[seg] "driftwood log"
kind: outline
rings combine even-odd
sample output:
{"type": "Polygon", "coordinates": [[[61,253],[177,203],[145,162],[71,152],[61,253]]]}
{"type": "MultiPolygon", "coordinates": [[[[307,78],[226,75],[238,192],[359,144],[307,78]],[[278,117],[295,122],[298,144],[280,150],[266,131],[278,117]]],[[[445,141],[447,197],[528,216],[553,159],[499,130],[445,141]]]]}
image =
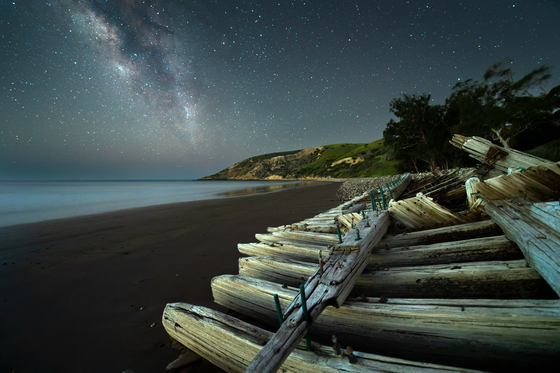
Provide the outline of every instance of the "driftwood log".
{"type": "Polygon", "coordinates": [[[469,153],[470,156],[485,164],[486,166],[484,173],[480,176],[484,176],[488,172],[489,177],[494,177],[506,173],[510,167],[520,167],[525,168],[551,162],[548,160],[541,158],[519,151],[512,149],[506,149],[500,146],[494,144],[486,139],[474,136],[468,137],[456,134],[450,141],[451,144],[469,153]]]}
{"type": "MultiPolygon", "coordinates": [[[[436,299],[410,299],[388,298],[382,302],[377,298],[348,299],[341,308],[327,307],[313,324],[311,330],[313,339],[327,344],[332,334],[338,335],[340,341],[362,351],[380,353],[398,357],[412,357],[442,363],[471,367],[497,367],[501,370],[535,367],[546,368],[546,364],[555,360],[560,346],[560,300],[521,300],[455,299],[448,300],[436,299]]],[[[274,327],[279,327],[273,299],[274,294],[278,295],[283,308],[287,307],[293,297],[297,295],[297,288],[284,288],[278,284],[239,275],[223,275],[212,279],[212,290],[215,301],[221,305],[274,327]]]]}
{"type": "MultiPolygon", "coordinates": [[[[377,245],[372,251],[366,271],[382,266],[400,267],[408,266],[468,262],[495,260],[507,260],[524,259],[523,255],[515,243],[508,239],[503,235],[497,236],[424,245],[408,246],[388,248],[382,245],[377,245]]],[[[317,263],[320,251],[324,259],[330,250],[323,246],[313,245],[288,245],[257,243],[238,244],[238,250],[243,254],[249,256],[269,256],[313,263],[317,263]]]]}
{"type": "Polygon", "coordinates": [[[417,232],[405,233],[394,235],[387,235],[379,242],[379,246],[383,246],[387,248],[411,246],[431,244],[435,243],[462,240],[499,235],[503,234],[502,230],[497,224],[490,220],[468,223],[448,227],[436,228],[417,232]]]}
{"type": "MultiPolygon", "coordinates": [[[[215,365],[227,372],[245,372],[249,364],[260,350],[272,337],[273,333],[259,328],[228,315],[207,308],[181,303],[169,303],[163,313],[162,322],[166,330],[171,336],[215,365]]],[[[280,368],[282,372],[293,372],[310,373],[323,372],[327,373],[348,372],[356,372],[363,373],[375,371],[411,373],[467,371],[463,369],[413,361],[354,351],[354,355],[358,358],[356,364],[350,364],[345,356],[338,357],[332,348],[313,343],[313,351],[305,351],[303,346],[299,346],[284,362],[280,368]]]]}
{"type": "Polygon", "coordinates": [[[532,208],[533,204],[520,202],[516,203],[505,201],[487,201],[486,210],[496,223],[500,225],[507,236],[518,244],[528,263],[543,277],[560,297],[560,237],[556,228],[550,228],[556,226],[557,218],[554,213],[549,214],[539,206],[532,208]]]}
{"type": "MultiPolygon", "coordinates": [[[[351,294],[355,296],[371,296],[431,298],[477,298],[500,299],[553,299],[558,297],[547,283],[535,269],[530,267],[525,259],[520,260],[473,262],[404,267],[386,267],[373,271],[364,271],[357,280],[351,294]]],[[[239,274],[290,286],[298,286],[305,283],[317,270],[317,265],[293,260],[271,257],[253,257],[239,259],[239,274]]]]}

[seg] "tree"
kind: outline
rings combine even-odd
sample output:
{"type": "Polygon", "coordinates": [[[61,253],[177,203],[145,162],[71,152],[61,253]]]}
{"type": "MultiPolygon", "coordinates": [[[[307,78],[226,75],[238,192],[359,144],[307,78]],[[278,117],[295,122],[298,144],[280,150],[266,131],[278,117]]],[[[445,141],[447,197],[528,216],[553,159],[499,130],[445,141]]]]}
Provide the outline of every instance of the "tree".
{"type": "Polygon", "coordinates": [[[448,112],[446,116],[446,121],[455,121],[454,131],[467,135],[477,135],[490,138],[498,141],[506,148],[511,148],[513,142],[521,133],[551,123],[560,124],[560,85],[553,88],[547,93],[542,86],[551,76],[549,66],[543,66],[535,69],[517,81],[514,80],[511,68],[504,68],[502,63],[497,63],[487,70],[483,77],[483,82],[474,81],[470,79],[456,84],[451,95],[446,101],[448,112]]]}
{"type": "Polygon", "coordinates": [[[450,136],[448,130],[443,121],[445,110],[444,105],[430,105],[431,95],[427,94],[417,95],[404,94],[402,98],[395,98],[390,103],[390,110],[399,120],[390,120],[383,133],[385,144],[392,147],[397,158],[406,164],[413,164],[418,172],[418,160],[425,161],[432,172],[440,164],[441,156],[450,136]]]}

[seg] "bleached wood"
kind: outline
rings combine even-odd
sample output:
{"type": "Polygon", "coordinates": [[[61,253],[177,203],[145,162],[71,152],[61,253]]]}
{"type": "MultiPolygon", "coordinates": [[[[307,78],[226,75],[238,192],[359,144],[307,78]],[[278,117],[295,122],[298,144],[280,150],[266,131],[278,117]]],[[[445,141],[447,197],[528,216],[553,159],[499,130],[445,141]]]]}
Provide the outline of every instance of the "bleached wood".
{"type": "Polygon", "coordinates": [[[467,223],[453,226],[437,228],[416,232],[405,233],[394,235],[384,236],[378,245],[387,248],[421,245],[473,238],[485,237],[499,235],[503,234],[499,226],[491,220],[467,223]]]}
{"type": "MultiPolygon", "coordinates": [[[[392,267],[435,264],[468,262],[494,260],[511,260],[523,258],[523,254],[512,241],[502,235],[492,237],[478,238],[425,245],[407,246],[388,248],[380,244],[372,250],[366,270],[371,270],[376,267],[394,266],[392,267]]],[[[247,244],[238,244],[238,250],[243,254],[256,257],[261,256],[270,256],[296,260],[314,264],[318,263],[319,252],[323,252],[321,257],[326,258],[329,252],[327,248],[314,245],[274,245],[259,243],[249,243],[247,244]]]]}
{"type": "Polygon", "coordinates": [[[387,249],[379,244],[372,252],[369,259],[369,264],[366,270],[371,270],[375,267],[397,267],[466,262],[486,261],[493,260],[509,260],[522,259],[523,255],[514,243],[501,234],[501,236],[489,237],[438,243],[428,245],[406,246],[387,249]]]}
{"type": "MultiPolygon", "coordinates": [[[[523,260],[492,261],[453,263],[404,267],[381,267],[377,270],[365,271],[358,278],[351,293],[354,297],[363,294],[367,296],[406,297],[416,297],[431,298],[435,297],[450,298],[501,298],[505,299],[524,298],[549,298],[556,296],[539,273],[523,260]]],[[[255,257],[240,259],[240,274],[291,286],[298,286],[315,273],[318,265],[291,260],[268,257],[255,257]]]]}
{"type": "MultiPolygon", "coordinates": [[[[341,342],[351,344],[359,349],[366,348],[392,352],[398,356],[409,356],[413,354],[420,354],[437,363],[446,359],[464,362],[494,363],[512,369],[517,364],[532,365],[542,365],[555,359],[560,348],[560,300],[545,300],[435,299],[410,299],[388,298],[387,303],[380,303],[378,298],[370,298],[365,301],[349,298],[341,308],[327,307],[312,326],[313,337],[327,342],[332,334],[336,334],[341,342]],[[490,351],[484,348],[489,345],[493,346],[490,351]]],[[[283,288],[276,284],[239,275],[233,276],[225,275],[212,279],[212,292],[217,303],[274,327],[279,327],[272,295],[278,294],[283,309],[297,293],[296,288],[283,288]]]]}
{"type": "Polygon", "coordinates": [[[473,207],[477,201],[478,200],[477,195],[479,193],[477,188],[476,187],[477,183],[480,182],[480,179],[476,177],[472,177],[465,182],[465,187],[467,196],[467,200],[470,208],[473,209],[473,207]]]}
{"type": "Polygon", "coordinates": [[[481,220],[480,214],[471,213],[471,215],[465,214],[460,215],[451,211],[436,203],[429,197],[424,196],[422,193],[418,193],[416,197],[409,198],[404,200],[396,201],[391,201],[389,205],[389,211],[392,217],[399,221],[406,226],[412,229],[416,230],[461,224],[470,221],[481,220]]]}
{"type": "Polygon", "coordinates": [[[542,222],[550,228],[555,230],[556,232],[560,232],[560,203],[557,201],[553,201],[555,202],[536,203],[531,206],[531,215],[542,222]]]}
{"type": "Polygon", "coordinates": [[[546,225],[541,223],[539,219],[535,219],[531,214],[531,208],[532,204],[519,202],[515,203],[507,201],[488,201],[486,207],[486,211],[492,218],[502,229],[508,238],[516,242],[524,254],[527,261],[537,270],[560,297],[560,237],[557,232],[546,225]]]}
{"type": "MultiPolygon", "coordinates": [[[[248,365],[260,349],[272,337],[272,333],[214,310],[182,303],[171,303],[166,306],[163,315],[162,322],[167,332],[180,342],[226,372],[245,372],[248,365]]],[[[314,344],[312,352],[304,351],[301,347],[293,352],[281,366],[281,371],[288,372],[314,373],[319,372],[331,373],[342,372],[370,372],[375,371],[413,373],[418,372],[460,371],[473,372],[465,369],[388,357],[374,354],[355,352],[359,361],[355,364],[349,364],[346,358],[336,357],[332,348],[314,344]]]]}
{"type": "Polygon", "coordinates": [[[337,234],[292,231],[280,231],[278,232],[274,232],[270,234],[255,234],[255,236],[259,241],[271,243],[280,242],[305,243],[328,246],[326,245],[334,245],[339,242],[337,234]]]}
{"type": "MultiPolygon", "coordinates": [[[[388,213],[369,212],[367,218],[361,221],[344,237],[343,242],[334,246],[326,260],[322,274],[317,268],[306,281],[305,292],[309,320],[315,320],[329,303],[333,303],[337,306],[341,306],[352,288],[354,283],[367,264],[372,249],[386,232],[389,222],[388,213]],[[360,237],[356,232],[362,233],[360,237]]],[[[310,325],[306,322],[301,308],[296,308],[298,301],[296,296],[287,309],[284,316],[285,321],[277,332],[266,345],[256,356],[247,369],[247,372],[275,372],[299,342],[310,325]]],[[[246,260],[242,265],[246,267],[249,261],[246,260]]]]}
{"type": "Polygon", "coordinates": [[[552,163],[551,161],[512,149],[507,149],[494,144],[486,139],[474,136],[472,137],[467,137],[459,135],[454,135],[450,143],[455,146],[468,152],[473,157],[481,162],[484,162],[493,166],[503,172],[507,172],[507,169],[511,167],[521,167],[526,168],[547,163],[552,163]],[[491,148],[495,149],[505,155],[492,160],[487,159],[488,152],[491,148]]]}

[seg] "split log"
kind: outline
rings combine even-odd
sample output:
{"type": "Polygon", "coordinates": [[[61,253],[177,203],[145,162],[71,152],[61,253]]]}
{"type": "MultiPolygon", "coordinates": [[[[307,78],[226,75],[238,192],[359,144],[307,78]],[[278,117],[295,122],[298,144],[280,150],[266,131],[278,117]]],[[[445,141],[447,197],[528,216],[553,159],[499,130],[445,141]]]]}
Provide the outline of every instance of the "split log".
{"type": "Polygon", "coordinates": [[[266,229],[270,233],[276,232],[293,231],[297,231],[321,233],[328,233],[333,234],[337,233],[336,226],[332,218],[332,222],[326,223],[302,223],[304,222],[287,225],[276,227],[270,227],[266,229]]]}
{"type": "Polygon", "coordinates": [[[443,175],[431,177],[410,185],[409,190],[401,196],[401,199],[405,199],[413,197],[420,192],[426,195],[432,196],[439,193],[439,194],[446,195],[454,190],[456,183],[464,183],[473,173],[473,169],[469,168],[458,169],[448,170],[443,172],[443,175]]]}
{"type": "MultiPolygon", "coordinates": [[[[436,264],[468,262],[495,260],[507,260],[524,259],[523,255],[514,242],[502,235],[500,236],[455,241],[426,245],[408,246],[389,248],[379,245],[372,250],[366,270],[371,270],[375,268],[388,266],[395,267],[436,264]]],[[[250,256],[272,256],[278,258],[283,258],[312,263],[317,263],[320,251],[324,259],[330,251],[325,247],[314,245],[289,245],[254,243],[238,244],[238,249],[242,254],[250,256]]]]}
{"type": "Polygon", "coordinates": [[[346,214],[357,213],[361,212],[361,211],[366,209],[366,204],[364,203],[360,204],[358,204],[351,207],[347,209],[342,210],[342,214],[346,214]]]}
{"type": "MultiPolygon", "coordinates": [[[[245,372],[249,364],[260,350],[274,335],[270,332],[211,309],[182,303],[171,303],[166,306],[163,314],[162,323],[169,334],[186,346],[215,365],[227,372],[245,372]]],[[[388,357],[355,351],[354,355],[358,357],[358,361],[354,364],[350,364],[346,358],[337,357],[332,348],[314,344],[313,351],[304,351],[301,347],[293,352],[280,367],[283,372],[291,372],[314,373],[319,372],[334,373],[342,371],[347,372],[358,372],[362,373],[374,371],[413,373],[443,371],[466,371],[463,369],[388,357]]]]}
{"type": "Polygon", "coordinates": [[[416,230],[420,230],[466,223],[470,221],[482,220],[480,214],[473,213],[469,215],[455,213],[436,203],[430,198],[419,193],[416,197],[398,201],[391,201],[389,205],[389,211],[391,216],[409,228],[416,230]]]}
{"type": "MultiPolygon", "coordinates": [[[[327,307],[311,327],[313,338],[326,344],[334,333],[342,343],[347,343],[358,349],[368,352],[378,351],[398,357],[412,356],[438,363],[452,363],[462,366],[498,367],[502,370],[534,366],[546,368],[546,364],[555,360],[560,349],[560,300],[522,300],[454,299],[450,300],[432,299],[409,299],[387,298],[383,304],[379,298],[348,299],[341,308],[327,307]]],[[[273,299],[274,294],[278,295],[282,308],[287,307],[293,297],[297,295],[297,288],[284,288],[278,284],[238,275],[224,275],[212,279],[212,290],[215,301],[223,306],[274,327],[279,327],[273,299]]]]}
{"type": "Polygon", "coordinates": [[[533,216],[553,230],[560,233],[560,203],[555,201],[556,202],[540,203],[536,203],[531,206],[531,215],[533,216]]]}
{"type": "Polygon", "coordinates": [[[388,268],[384,270],[364,272],[357,282],[353,291],[353,295],[368,294],[379,296],[383,295],[387,297],[444,298],[475,298],[518,299],[522,298],[533,299],[553,299],[557,296],[534,268],[530,268],[525,260],[513,260],[511,261],[493,261],[423,266],[388,268]]]}
{"type": "Polygon", "coordinates": [[[540,221],[539,216],[531,216],[531,211],[532,204],[526,203],[514,203],[506,201],[488,201],[486,205],[486,211],[492,218],[502,229],[508,238],[517,243],[529,264],[536,269],[554,290],[560,297],[560,237],[556,231],[540,221]]]}
{"type": "Polygon", "coordinates": [[[560,197],[560,164],[548,164],[533,166],[526,169],[506,175],[502,175],[476,183],[475,188],[480,196],[485,200],[498,200],[518,198],[526,202],[546,202],[560,197]]]}
{"type": "Polygon", "coordinates": [[[470,210],[475,210],[477,209],[479,204],[480,204],[481,199],[477,198],[479,193],[477,187],[476,187],[478,182],[480,182],[480,179],[476,177],[472,177],[465,182],[465,186],[467,198],[467,202],[470,210]]]}
{"type": "Polygon", "coordinates": [[[255,234],[255,236],[260,242],[275,243],[280,242],[303,243],[327,246],[337,244],[339,241],[337,234],[318,233],[310,232],[284,231],[282,232],[274,232],[270,234],[255,234]]]}
{"type": "MultiPolygon", "coordinates": [[[[535,269],[530,267],[525,260],[514,260],[510,261],[492,261],[465,263],[454,263],[424,266],[402,267],[389,267],[374,271],[363,272],[356,282],[351,294],[357,296],[364,294],[368,296],[431,298],[446,298],[533,299],[553,299],[557,296],[535,269]]],[[[292,260],[269,257],[240,258],[239,274],[290,286],[299,286],[315,273],[317,265],[292,260]]]]}
{"type": "Polygon", "coordinates": [[[406,233],[395,235],[390,235],[386,236],[380,241],[379,246],[383,246],[387,248],[422,245],[475,238],[494,236],[504,234],[499,226],[490,220],[468,223],[447,227],[438,228],[416,232],[406,233]]]}
{"type": "Polygon", "coordinates": [[[323,258],[327,257],[329,253],[329,249],[325,246],[313,245],[300,245],[280,244],[250,243],[244,244],[240,243],[238,246],[238,251],[243,254],[249,256],[268,256],[279,257],[303,261],[317,263],[319,258],[319,252],[321,252],[323,258]]]}
{"type": "Polygon", "coordinates": [[[451,144],[469,153],[470,156],[485,164],[493,167],[503,173],[507,173],[508,168],[513,167],[517,168],[519,167],[526,168],[546,163],[551,163],[551,161],[512,149],[507,149],[494,144],[486,139],[474,136],[472,137],[467,137],[455,134],[450,142],[451,144]]]}
{"type": "Polygon", "coordinates": [[[397,267],[440,264],[498,260],[509,260],[524,259],[523,255],[516,244],[502,235],[493,237],[479,238],[426,245],[410,246],[391,248],[386,248],[381,245],[374,248],[370,256],[369,265],[365,270],[370,270],[374,267],[397,267]]]}

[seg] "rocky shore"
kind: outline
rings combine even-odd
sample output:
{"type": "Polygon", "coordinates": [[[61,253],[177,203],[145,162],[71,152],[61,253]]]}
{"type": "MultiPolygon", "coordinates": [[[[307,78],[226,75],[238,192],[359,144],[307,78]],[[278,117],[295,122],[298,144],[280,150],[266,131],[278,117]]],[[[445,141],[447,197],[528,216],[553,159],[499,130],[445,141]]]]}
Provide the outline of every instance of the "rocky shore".
{"type": "Polygon", "coordinates": [[[386,184],[394,180],[398,179],[401,175],[388,175],[386,176],[377,177],[369,178],[360,178],[348,179],[342,183],[337,192],[337,197],[342,200],[345,201],[349,200],[373,189],[377,189],[381,186],[385,187],[386,184]]]}

